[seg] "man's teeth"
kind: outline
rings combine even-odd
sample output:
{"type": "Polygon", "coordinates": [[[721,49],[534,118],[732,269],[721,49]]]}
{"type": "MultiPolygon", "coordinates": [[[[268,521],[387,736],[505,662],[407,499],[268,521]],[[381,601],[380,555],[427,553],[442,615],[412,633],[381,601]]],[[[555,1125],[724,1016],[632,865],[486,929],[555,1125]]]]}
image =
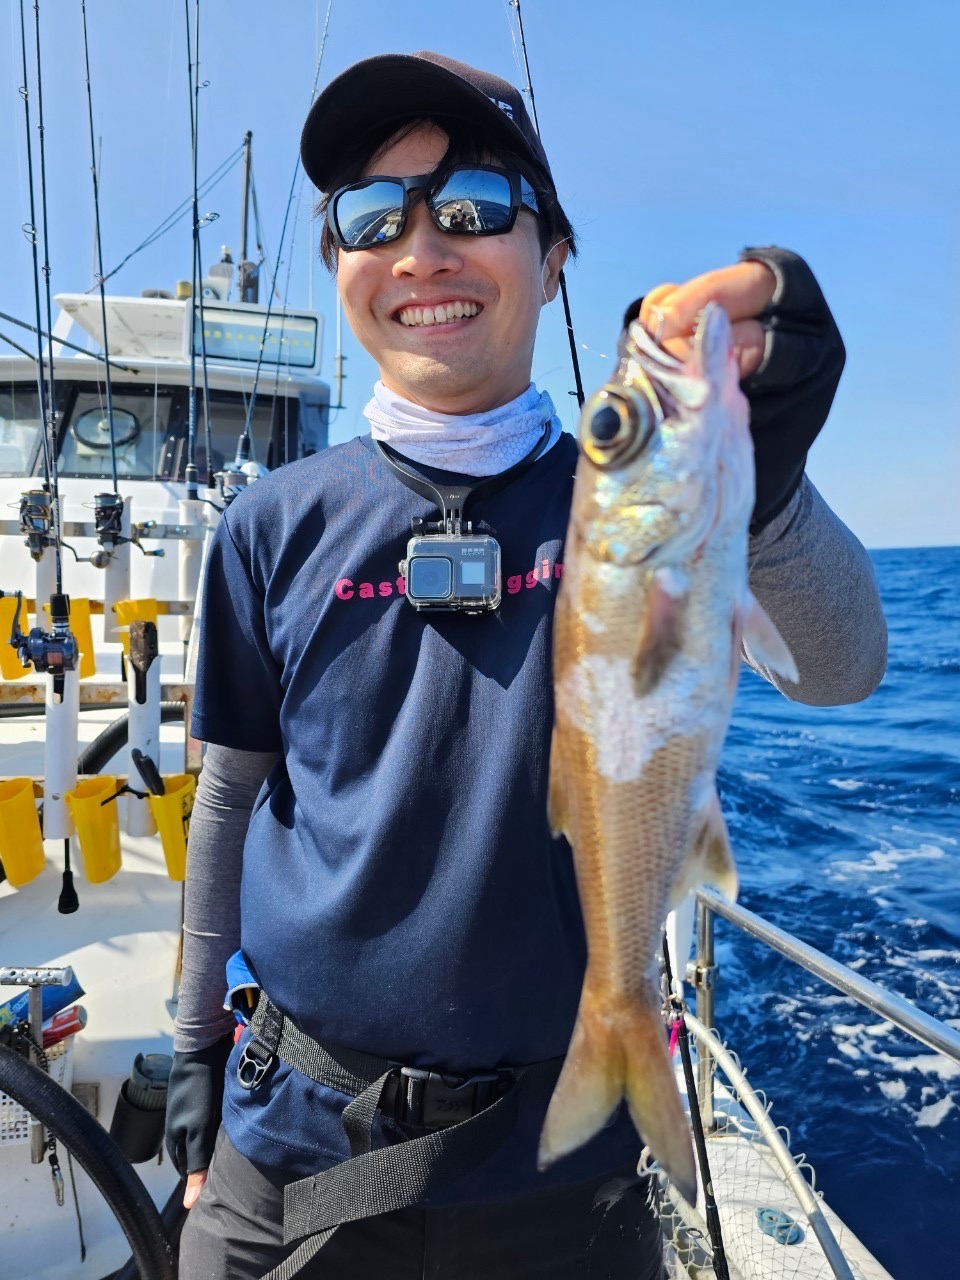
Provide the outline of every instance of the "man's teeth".
{"type": "Polygon", "coordinates": [[[431,307],[407,307],[401,310],[398,317],[401,323],[408,326],[443,324],[457,319],[475,317],[482,309],[477,303],[456,301],[431,307]]]}

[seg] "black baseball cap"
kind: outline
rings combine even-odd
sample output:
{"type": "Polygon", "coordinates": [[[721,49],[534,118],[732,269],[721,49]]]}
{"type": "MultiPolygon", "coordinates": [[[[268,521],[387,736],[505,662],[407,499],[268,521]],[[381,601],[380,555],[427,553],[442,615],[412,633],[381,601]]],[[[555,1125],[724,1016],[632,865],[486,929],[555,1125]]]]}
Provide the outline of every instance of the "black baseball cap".
{"type": "Polygon", "coordinates": [[[334,79],[315,100],[308,114],[301,137],[301,159],[307,175],[322,192],[329,192],[345,138],[358,139],[396,118],[398,127],[405,121],[421,115],[435,119],[442,125],[443,117],[482,122],[483,128],[507,147],[536,161],[552,177],[543,147],[529,117],[521,93],[506,80],[435,52],[421,51],[412,55],[394,54],[380,55],[358,62],[334,79]]]}

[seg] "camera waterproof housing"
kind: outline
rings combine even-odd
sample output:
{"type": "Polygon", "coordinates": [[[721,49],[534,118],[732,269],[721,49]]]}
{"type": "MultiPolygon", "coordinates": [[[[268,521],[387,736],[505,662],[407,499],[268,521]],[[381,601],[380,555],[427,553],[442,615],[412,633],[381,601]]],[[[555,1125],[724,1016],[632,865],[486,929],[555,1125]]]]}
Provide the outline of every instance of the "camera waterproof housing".
{"type": "Polygon", "coordinates": [[[400,563],[399,570],[405,580],[407,601],[419,610],[434,609],[472,613],[498,609],[501,599],[501,549],[495,537],[468,534],[457,536],[442,534],[428,534],[412,537],[407,544],[406,557],[400,563]]]}
{"type": "Polygon", "coordinates": [[[522,474],[542,453],[552,429],[548,420],[536,445],[526,456],[503,473],[466,483],[434,482],[407,469],[387,444],[375,439],[373,445],[389,469],[408,489],[435,502],[441,518],[430,522],[419,516],[411,519],[412,535],[407,544],[405,558],[399,562],[399,571],[404,580],[406,600],[417,610],[449,611],[476,615],[499,609],[501,601],[501,548],[492,534],[473,534],[472,523],[464,518],[466,502],[502,491],[522,474]]]}

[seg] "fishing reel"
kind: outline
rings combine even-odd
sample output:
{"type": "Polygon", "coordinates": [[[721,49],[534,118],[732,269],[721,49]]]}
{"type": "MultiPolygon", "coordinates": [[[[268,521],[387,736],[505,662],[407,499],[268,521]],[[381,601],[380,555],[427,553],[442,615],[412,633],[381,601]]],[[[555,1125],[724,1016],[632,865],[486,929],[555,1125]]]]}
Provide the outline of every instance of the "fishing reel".
{"type": "MultiPolygon", "coordinates": [[[[95,534],[100,545],[99,549],[84,559],[96,568],[105,569],[121,544],[133,544],[147,557],[162,557],[166,554],[163,549],[147,550],[141,545],[140,538],[156,526],[156,521],[144,521],[134,524],[129,537],[122,532],[124,499],[115,493],[100,493],[93,496],[95,534]]],[[[76,559],[81,560],[72,547],[69,547],[76,559]]]]}
{"type": "Polygon", "coordinates": [[[31,557],[34,561],[40,561],[47,547],[53,545],[55,540],[52,534],[52,495],[47,489],[24,491],[21,495],[19,507],[19,532],[23,535],[31,557]]]}
{"type": "Polygon", "coordinates": [[[269,470],[263,464],[249,460],[235,460],[230,466],[214,475],[224,504],[224,508],[228,507],[239,494],[245,490],[248,485],[268,474],[269,470]]]}
{"type": "Polygon", "coordinates": [[[74,670],[77,666],[78,654],[77,641],[70,630],[69,609],[69,597],[62,593],[54,594],[51,598],[51,630],[48,632],[39,627],[32,628],[27,634],[19,630],[19,622],[23,599],[22,593],[17,592],[17,608],[14,614],[10,642],[16,650],[25,668],[31,666],[40,674],[51,673],[55,675],[74,670]]]}
{"type": "Polygon", "coordinates": [[[54,594],[50,600],[51,628],[49,632],[39,627],[32,628],[28,633],[21,632],[19,626],[23,597],[22,592],[17,592],[17,604],[13,619],[10,641],[25,668],[32,666],[38,674],[54,674],[61,691],[64,672],[76,670],[79,655],[76,639],[70,630],[69,607],[69,597],[61,593],[54,594]]]}

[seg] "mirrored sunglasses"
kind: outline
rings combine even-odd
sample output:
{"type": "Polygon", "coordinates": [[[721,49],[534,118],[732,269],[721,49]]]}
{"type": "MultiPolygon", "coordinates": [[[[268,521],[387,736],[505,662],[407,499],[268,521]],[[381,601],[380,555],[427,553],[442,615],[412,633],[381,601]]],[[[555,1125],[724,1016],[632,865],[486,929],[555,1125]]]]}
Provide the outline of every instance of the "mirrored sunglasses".
{"type": "Polygon", "coordinates": [[[411,204],[411,192],[424,201],[436,226],[441,230],[452,234],[477,236],[505,234],[513,228],[521,205],[538,212],[537,198],[529,183],[518,173],[488,166],[455,169],[439,181],[431,174],[401,178],[372,176],[340,188],[331,195],[326,211],[327,223],[339,248],[348,252],[375,247],[398,238],[404,231],[411,204]]]}

